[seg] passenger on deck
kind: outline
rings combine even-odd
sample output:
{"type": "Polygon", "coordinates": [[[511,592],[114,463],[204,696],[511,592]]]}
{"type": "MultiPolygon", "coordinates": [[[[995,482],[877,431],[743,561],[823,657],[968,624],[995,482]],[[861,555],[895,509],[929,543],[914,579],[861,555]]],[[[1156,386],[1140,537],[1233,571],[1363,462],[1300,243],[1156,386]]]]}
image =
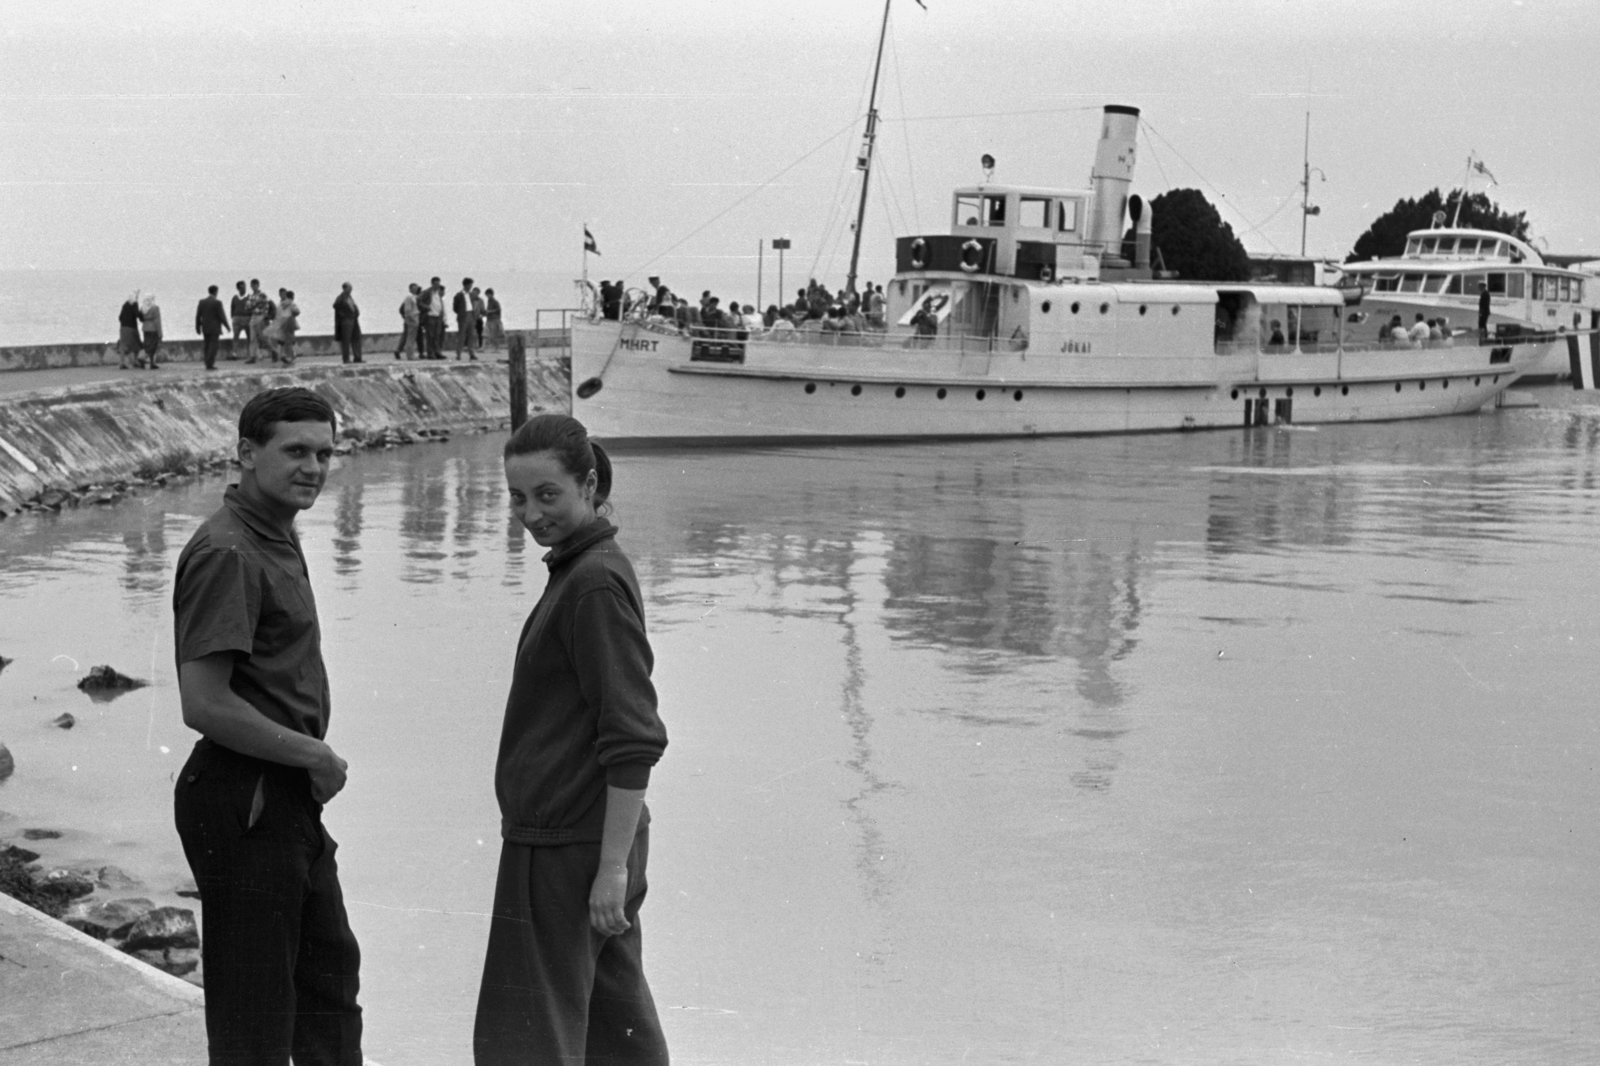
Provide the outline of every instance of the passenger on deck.
{"type": "Polygon", "coordinates": [[[1416,313],[1414,323],[1409,332],[1408,338],[1413,347],[1426,347],[1430,332],[1428,324],[1422,313],[1416,313]]]}
{"type": "Polygon", "coordinates": [[[932,344],[939,327],[937,315],[933,310],[931,297],[926,297],[910,322],[915,331],[914,336],[908,339],[907,346],[926,347],[932,344]]]}
{"type": "Polygon", "coordinates": [[[1454,343],[1453,339],[1454,333],[1450,325],[1447,317],[1442,316],[1437,320],[1441,331],[1441,346],[1446,347],[1453,347],[1454,343]]]}
{"type": "Polygon", "coordinates": [[[1428,339],[1431,344],[1436,344],[1444,339],[1444,335],[1440,325],[1440,319],[1430,319],[1428,322],[1428,339]]]}
{"type": "Polygon", "coordinates": [[[1287,342],[1280,321],[1274,319],[1269,322],[1270,332],[1267,347],[1274,350],[1280,350],[1286,347],[1287,342]]]}
{"type": "Polygon", "coordinates": [[[880,284],[875,288],[869,283],[867,287],[867,293],[864,305],[866,326],[874,330],[886,330],[885,305],[885,298],[880,284]]]}

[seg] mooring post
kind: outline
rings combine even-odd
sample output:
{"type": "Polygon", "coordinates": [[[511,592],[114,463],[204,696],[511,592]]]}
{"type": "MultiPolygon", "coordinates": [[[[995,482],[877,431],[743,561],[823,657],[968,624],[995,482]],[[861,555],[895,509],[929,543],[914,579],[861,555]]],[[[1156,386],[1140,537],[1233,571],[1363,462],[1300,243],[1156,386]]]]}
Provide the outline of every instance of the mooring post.
{"type": "Polygon", "coordinates": [[[528,418],[527,384],[527,365],[524,332],[515,330],[508,337],[508,354],[510,383],[510,413],[511,431],[516,431],[528,418]]]}

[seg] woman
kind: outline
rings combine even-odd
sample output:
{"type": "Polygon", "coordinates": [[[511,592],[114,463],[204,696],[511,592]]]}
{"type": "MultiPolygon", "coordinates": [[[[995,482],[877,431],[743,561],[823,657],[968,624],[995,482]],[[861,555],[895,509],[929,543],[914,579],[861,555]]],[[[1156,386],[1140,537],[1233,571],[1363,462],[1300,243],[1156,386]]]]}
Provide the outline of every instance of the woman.
{"type": "Polygon", "coordinates": [[[120,369],[140,368],[141,364],[141,345],[140,330],[141,312],[139,304],[140,293],[136,289],[125,301],[119,312],[119,334],[118,349],[120,369]]]}
{"type": "Polygon", "coordinates": [[[163,338],[161,312],[153,293],[146,295],[139,314],[143,324],[143,340],[146,366],[152,370],[159,368],[158,354],[163,338]]]}
{"type": "Polygon", "coordinates": [[[638,912],[645,896],[649,814],[643,803],[650,771],[667,744],[650,678],[652,662],[637,579],[605,516],[612,479],[610,461],[577,420],[548,413],[524,423],[505,446],[505,470],[513,514],[547,552],[548,582],[519,639],[496,771],[503,843],[474,1034],[476,1064],[597,1061],[665,1066],[669,1055],[642,969],[638,912]]]}
{"type": "Polygon", "coordinates": [[[485,289],[486,301],[487,338],[489,346],[500,348],[505,347],[505,335],[503,326],[502,309],[493,289],[485,289]]]}

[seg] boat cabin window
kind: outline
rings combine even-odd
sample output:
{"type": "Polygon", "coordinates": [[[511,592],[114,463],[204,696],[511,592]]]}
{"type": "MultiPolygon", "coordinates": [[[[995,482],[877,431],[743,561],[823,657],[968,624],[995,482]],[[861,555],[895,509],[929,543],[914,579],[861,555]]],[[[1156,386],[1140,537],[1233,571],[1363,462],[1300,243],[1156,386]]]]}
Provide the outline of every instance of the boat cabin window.
{"type": "Polygon", "coordinates": [[[1542,300],[1547,299],[1546,292],[1546,287],[1547,277],[1542,274],[1534,273],[1531,278],[1531,297],[1536,300],[1542,300]]]}
{"type": "Polygon", "coordinates": [[[1408,273],[1402,276],[1399,288],[1399,291],[1405,293],[1413,293],[1420,292],[1423,275],[1414,273],[1408,273]]]}
{"type": "Polygon", "coordinates": [[[1519,271],[1508,273],[1506,295],[1512,298],[1520,299],[1524,297],[1525,274],[1519,271]]]}
{"type": "Polygon", "coordinates": [[[1006,198],[1002,196],[991,196],[983,196],[984,216],[984,224],[988,226],[1004,226],[1006,222],[1006,198]]]}
{"type": "Polygon", "coordinates": [[[1470,273],[1462,275],[1462,287],[1463,295],[1474,297],[1478,295],[1480,288],[1485,282],[1487,275],[1480,273],[1470,273]]]}
{"type": "Polygon", "coordinates": [[[1560,289],[1560,298],[1563,302],[1572,300],[1572,286],[1571,279],[1563,277],[1559,279],[1560,289]]]}
{"type": "Polygon", "coordinates": [[[976,195],[956,195],[956,217],[955,221],[957,225],[976,226],[980,224],[980,198],[976,195]]]}
{"type": "Polygon", "coordinates": [[[1462,280],[1461,275],[1451,275],[1444,290],[1445,294],[1462,295],[1462,280]]]}
{"type": "Polygon", "coordinates": [[[1039,228],[1046,228],[1049,223],[1049,212],[1050,200],[1025,196],[1020,198],[1017,224],[1022,227],[1039,228]]]}
{"type": "Polygon", "coordinates": [[[1399,284],[1399,274],[1374,274],[1373,279],[1373,292],[1390,292],[1397,291],[1399,284]]]}
{"type": "Polygon", "coordinates": [[[1420,247],[1421,238],[1415,237],[1410,237],[1407,242],[1404,255],[1409,257],[1417,255],[1420,247]]]}
{"type": "Polygon", "coordinates": [[[1479,241],[1475,238],[1464,238],[1459,239],[1458,250],[1458,254],[1465,256],[1475,256],[1478,251],[1479,241]]]}
{"type": "Polygon", "coordinates": [[[1425,276],[1422,292],[1436,294],[1441,292],[1445,283],[1446,276],[1443,274],[1429,274],[1425,276]]]}
{"type": "Polygon", "coordinates": [[[1076,230],[1078,222],[1077,218],[1079,202],[1075,200],[1063,200],[1058,202],[1059,215],[1058,220],[1058,231],[1063,232],[1072,232],[1076,230]]]}
{"type": "Polygon", "coordinates": [[[1453,254],[1456,249],[1456,238],[1452,237],[1442,237],[1438,239],[1437,250],[1438,254],[1445,255],[1453,254]]]}
{"type": "Polygon", "coordinates": [[[1489,290],[1492,295],[1502,296],[1506,295],[1506,274],[1503,272],[1491,272],[1487,276],[1489,290]]]}
{"type": "Polygon", "coordinates": [[[1436,254],[1438,241],[1436,237],[1426,237],[1421,239],[1420,246],[1420,253],[1426,255],[1436,254]]]}

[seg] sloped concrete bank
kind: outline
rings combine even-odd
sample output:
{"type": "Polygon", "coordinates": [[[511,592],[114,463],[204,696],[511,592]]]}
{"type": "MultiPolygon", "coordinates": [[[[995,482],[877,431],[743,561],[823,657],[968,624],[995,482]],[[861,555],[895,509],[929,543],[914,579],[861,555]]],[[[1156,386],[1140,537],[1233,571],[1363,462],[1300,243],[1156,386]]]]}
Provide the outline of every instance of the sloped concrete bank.
{"type": "MultiPolygon", "coordinates": [[[[412,362],[254,371],[228,370],[197,378],[75,386],[24,393],[0,399],[0,518],[43,498],[56,508],[85,496],[107,503],[112,486],[147,483],[171,472],[191,472],[226,461],[236,445],[238,414],[246,400],[264,388],[302,384],[325,396],[340,416],[340,436],[346,440],[401,439],[453,428],[500,425],[508,421],[510,384],[505,363],[440,363],[412,362]]],[[[529,410],[568,410],[569,369],[563,359],[529,353],[528,380],[529,410]]]]}

